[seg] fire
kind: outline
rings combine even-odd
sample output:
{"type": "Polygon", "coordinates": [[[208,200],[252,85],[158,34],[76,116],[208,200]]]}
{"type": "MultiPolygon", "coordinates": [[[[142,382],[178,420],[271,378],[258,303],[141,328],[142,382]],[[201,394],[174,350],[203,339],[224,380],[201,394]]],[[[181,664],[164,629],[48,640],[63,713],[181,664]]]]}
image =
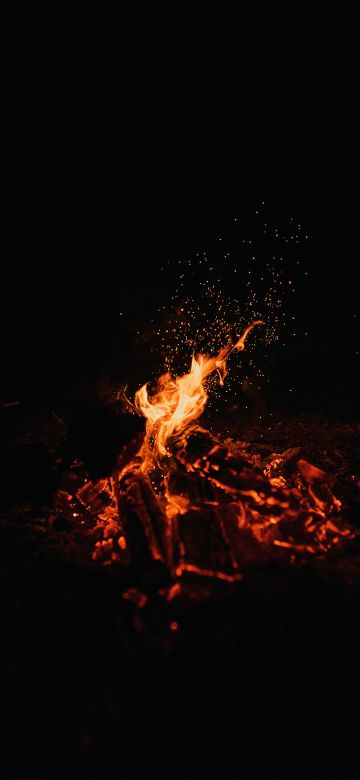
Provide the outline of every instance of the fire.
{"type": "Polygon", "coordinates": [[[201,354],[192,357],[191,369],[188,373],[174,379],[167,373],[159,378],[157,390],[150,398],[146,384],[135,394],[135,406],[147,420],[145,439],[139,454],[142,459],[142,470],[146,471],[163,457],[169,454],[167,447],[169,439],[174,436],[179,437],[185,431],[190,432],[192,423],[201,416],[207,401],[208,395],[205,383],[207,379],[214,371],[218,372],[221,384],[227,372],[226,362],[231,352],[235,350],[240,351],[244,350],[247,337],[254,327],[263,323],[260,319],[249,325],[238,340],[234,344],[231,340],[213,357],[201,354]]]}
{"type": "MultiPolygon", "coordinates": [[[[233,350],[242,351],[250,332],[263,321],[254,321],[236,342],[230,341],[214,356],[203,354],[193,356],[189,373],[174,378],[168,373],[159,379],[155,393],[150,395],[146,383],[135,395],[135,406],[146,419],[145,437],[138,451],[138,438],[125,447],[112,474],[95,484],[87,482],[77,491],[78,502],[97,517],[95,532],[98,536],[92,558],[107,565],[115,563],[141,570],[152,561],[167,570],[171,582],[167,591],[160,592],[167,599],[175,598],[181,591],[180,583],[199,578],[223,583],[236,583],[255,565],[274,555],[285,557],[293,563],[308,556],[324,556],[331,550],[354,538],[355,530],[342,519],[342,505],[332,491],[335,479],[299,456],[299,447],[254,458],[238,441],[240,449],[215,437],[196,422],[204,410],[208,397],[208,377],[216,371],[222,384],[227,371],[227,359],[233,350]]],[[[145,602],[135,587],[123,595],[142,607],[145,602]]]]}

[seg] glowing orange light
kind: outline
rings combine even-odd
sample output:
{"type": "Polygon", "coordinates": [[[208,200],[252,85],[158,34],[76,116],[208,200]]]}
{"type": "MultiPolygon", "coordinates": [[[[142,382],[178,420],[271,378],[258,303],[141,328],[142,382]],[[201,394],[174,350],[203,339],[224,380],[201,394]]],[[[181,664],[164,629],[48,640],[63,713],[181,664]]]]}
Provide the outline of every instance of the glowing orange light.
{"type": "Polygon", "coordinates": [[[142,470],[148,470],[160,457],[168,454],[167,445],[169,438],[175,435],[179,436],[194,421],[202,414],[208,398],[205,381],[213,371],[218,371],[221,384],[226,374],[226,361],[231,352],[244,350],[246,338],[255,326],[264,324],[259,320],[248,326],[239,339],[234,344],[231,340],[213,357],[203,355],[193,356],[190,372],[174,379],[167,373],[160,377],[156,393],[150,398],[146,384],[135,394],[135,406],[147,420],[145,441],[139,454],[142,458],[142,470]]]}

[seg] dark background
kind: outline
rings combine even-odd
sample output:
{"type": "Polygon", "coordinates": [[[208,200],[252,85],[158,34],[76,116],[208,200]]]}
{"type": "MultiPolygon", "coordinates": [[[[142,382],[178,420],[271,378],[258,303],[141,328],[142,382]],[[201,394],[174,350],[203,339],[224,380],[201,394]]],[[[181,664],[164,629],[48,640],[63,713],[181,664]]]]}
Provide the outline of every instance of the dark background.
{"type": "Polygon", "coordinates": [[[235,214],[241,216],[246,234],[247,222],[262,199],[280,225],[292,213],[312,235],[307,260],[312,275],[297,295],[298,337],[278,355],[279,365],[272,392],[277,405],[319,409],[329,414],[354,413],[358,394],[357,313],[358,263],[357,193],[358,167],[356,114],[359,53],[353,3],[317,10],[300,3],[207,4],[194,2],[163,7],[159,4],[132,3],[119,10],[108,6],[91,9],[84,3],[50,5],[15,3],[4,20],[3,119],[6,137],[2,144],[2,376],[4,400],[61,394],[66,388],[95,380],[123,357],[122,352],[161,294],[166,297],[169,281],[158,271],[168,257],[210,246],[235,214]],[[128,317],[118,317],[125,301],[128,317]],[[305,329],[312,335],[305,342],[301,335],[305,329]],[[297,388],[290,402],[288,386],[297,388]]]}
{"type": "MultiPolygon", "coordinates": [[[[232,777],[358,777],[358,668],[359,564],[357,547],[346,557],[302,567],[260,566],[234,597],[192,607],[180,617],[179,642],[170,645],[167,612],[139,611],[120,597],[128,576],[90,563],[90,553],[80,535],[81,566],[71,548],[72,529],[48,516],[60,468],[52,437],[65,435],[60,410],[109,375],[118,375],[132,386],[147,380],[153,355],[136,351],[136,331],[149,326],[159,302],[171,297],[175,276],[160,271],[169,258],[190,254],[204,246],[213,252],[218,234],[230,235],[234,215],[241,217],[244,237],[252,233],[255,208],[263,201],[273,223],[283,225],[292,214],[312,236],[303,253],[310,278],[300,277],[294,307],[297,337],[280,339],[267,395],[268,408],[276,411],[279,427],[289,411],[315,412],[314,422],[302,430],[298,414],[274,446],[281,450],[298,444],[297,422],[316,464],[326,417],[355,417],[358,400],[358,126],[357,122],[359,51],[355,3],[328,4],[284,3],[195,2],[183,3],[13,3],[2,11],[1,36],[1,366],[0,404],[20,401],[19,407],[3,407],[1,553],[1,763],[7,777],[63,777],[73,771],[99,777],[115,769],[122,777],[142,776],[142,763],[158,776],[203,777],[215,770],[232,777]]],[[[357,474],[356,425],[327,426],[322,449],[351,463],[351,474],[357,474]]],[[[355,483],[349,481],[356,525],[355,483]]]]}

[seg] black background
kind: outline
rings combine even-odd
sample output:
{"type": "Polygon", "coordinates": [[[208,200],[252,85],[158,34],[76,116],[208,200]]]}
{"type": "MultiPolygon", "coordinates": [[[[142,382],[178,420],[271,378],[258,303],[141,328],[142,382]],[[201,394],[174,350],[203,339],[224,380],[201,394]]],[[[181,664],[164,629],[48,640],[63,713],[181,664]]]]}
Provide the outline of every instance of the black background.
{"type": "MultiPolygon", "coordinates": [[[[171,651],[150,611],[143,619],[121,596],[122,585],[110,569],[81,567],[60,553],[70,531],[46,532],[37,517],[21,517],[15,502],[52,493],[56,476],[45,444],[36,457],[36,442],[22,449],[20,426],[35,402],[48,422],[63,398],[76,396],[119,367],[129,384],[147,380],[152,356],[133,352],[134,333],[149,323],[160,300],[171,299],[172,274],[160,272],[167,259],[213,246],[218,234],[227,234],[235,214],[241,216],[245,236],[251,229],[255,207],[263,200],[276,225],[295,215],[312,237],[305,256],[311,279],[298,284],[295,339],[279,347],[267,401],[280,417],[290,409],[353,418],[358,400],[358,136],[357,114],[359,45],[355,3],[328,4],[282,3],[195,2],[186,3],[13,3],[2,12],[1,164],[1,403],[21,402],[19,408],[4,407],[5,499],[16,507],[3,518],[1,553],[3,741],[0,763],[9,760],[10,776],[62,776],[75,770],[96,777],[115,768],[125,777],[140,776],[142,760],[160,776],[203,776],[215,769],[231,776],[266,777],[283,772],[288,777],[357,777],[357,718],[352,713],[358,682],[358,555],[356,549],[342,580],[328,561],[312,568],[261,568],[236,596],[194,609],[183,620],[188,632],[171,651]],[[16,446],[8,446],[7,431],[19,411],[16,446]]],[[[345,426],[337,444],[344,449],[349,428],[345,426]]],[[[352,438],[349,445],[356,474],[356,453],[352,438]]],[[[322,414],[317,414],[315,428],[322,433],[322,414]]]]}
{"type": "Polygon", "coordinates": [[[359,387],[356,383],[358,250],[357,219],[357,125],[355,121],[359,54],[353,3],[316,10],[301,3],[206,4],[197,2],[170,5],[131,3],[120,10],[107,5],[90,9],[86,3],[41,5],[15,3],[4,20],[3,121],[7,139],[2,142],[2,261],[3,303],[2,352],[4,399],[53,395],[70,386],[95,379],[113,362],[122,360],[121,345],[131,340],[147,308],[166,284],[159,269],[167,257],[210,244],[236,213],[244,222],[263,199],[278,223],[293,213],[311,234],[310,281],[298,294],[299,333],[306,329],[312,333],[306,344],[299,338],[279,355],[280,366],[273,392],[277,404],[289,405],[288,385],[297,387],[291,404],[337,414],[354,411],[359,387]],[[118,317],[123,302],[133,300],[133,312],[124,321],[118,317]]]}

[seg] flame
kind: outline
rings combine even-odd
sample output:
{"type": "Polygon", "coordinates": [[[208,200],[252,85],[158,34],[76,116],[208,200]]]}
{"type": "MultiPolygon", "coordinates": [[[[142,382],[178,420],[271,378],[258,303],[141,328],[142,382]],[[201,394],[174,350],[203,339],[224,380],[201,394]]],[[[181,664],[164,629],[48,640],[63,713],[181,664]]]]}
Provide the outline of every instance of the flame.
{"type": "MultiPolygon", "coordinates": [[[[136,453],[137,440],[129,444],[119,459],[117,469],[109,479],[102,479],[96,484],[86,481],[77,493],[77,498],[87,511],[97,515],[95,548],[92,557],[105,565],[117,563],[128,567],[134,563],[141,566],[149,559],[167,567],[175,583],[160,594],[170,601],[182,592],[178,580],[200,577],[234,583],[242,579],[242,569],[264,560],[264,553],[286,555],[292,563],[310,555],[324,556],[327,552],[356,536],[356,531],[341,518],[341,503],[331,491],[336,479],[304,459],[296,459],[301,449],[296,447],[254,459],[243,447],[231,447],[215,438],[195,422],[204,410],[208,397],[206,380],[216,370],[222,383],[227,371],[226,361],[231,352],[244,350],[247,337],[254,327],[264,323],[257,321],[248,326],[236,343],[230,340],[215,356],[203,355],[193,356],[189,373],[174,378],[168,373],[159,378],[155,394],[150,395],[146,383],[135,395],[135,406],[146,419],[146,432],[140,451],[136,453]],[[293,474],[281,473],[287,463],[293,463],[293,474]]],[[[131,588],[122,595],[142,608],[147,601],[137,589],[131,588]]],[[[67,506],[72,496],[63,492],[63,500],[67,506]]]]}
{"type": "Polygon", "coordinates": [[[217,370],[222,384],[227,372],[226,361],[232,351],[244,351],[246,338],[255,326],[264,324],[261,320],[257,320],[248,326],[236,343],[231,340],[213,357],[201,354],[192,357],[191,369],[188,373],[173,379],[168,372],[159,378],[156,392],[150,398],[147,383],[137,391],[135,398],[135,405],[138,410],[147,420],[145,439],[139,454],[142,460],[142,470],[146,471],[159,461],[163,457],[169,454],[167,446],[170,437],[178,436],[190,430],[190,424],[201,416],[208,398],[205,382],[211,373],[217,370]]]}
{"type": "MultiPolygon", "coordinates": [[[[195,423],[202,413],[208,399],[207,378],[216,371],[222,384],[227,372],[227,360],[231,352],[244,350],[247,337],[255,326],[263,323],[258,319],[247,328],[235,343],[231,340],[214,356],[200,354],[193,356],[189,373],[174,378],[168,373],[159,378],[155,393],[150,396],[146,383],[135,395],[135,406],[146,419],[146,429],[143,443],[137,454],[133,441],[119,459],[118,468],[109,479],[102,479],[95,485],[88,481],[77,491],[77,498],[86,509],[99,517],[95,529],[97,539],[92,558],[105,564],[142,565],[149,559],[167,567],[175,584],[161,594],[167,599],[175,598],[182,591],[177,581],[200,577],[234,583],[242,579],[242,569],[264,560],[264,551],[289,557],[291,562],[310,555],[324,556],[330,550],[355,536],[355,530],[341,519],[341,503],[331,491],[336,479],[304,459],[296,459],[301,449],[292,447],[282,453],[276,452],[257,463],[242,449],[229,447],[195,423]],[[292,461],[295,472],[290,476],[280,472],[292,461]]],[[[131,588],[122,595],[142,608],[147,601],[137,589],[131,588]]],[[[71,497],[64,493],[67,504],[71,497]]]]}

